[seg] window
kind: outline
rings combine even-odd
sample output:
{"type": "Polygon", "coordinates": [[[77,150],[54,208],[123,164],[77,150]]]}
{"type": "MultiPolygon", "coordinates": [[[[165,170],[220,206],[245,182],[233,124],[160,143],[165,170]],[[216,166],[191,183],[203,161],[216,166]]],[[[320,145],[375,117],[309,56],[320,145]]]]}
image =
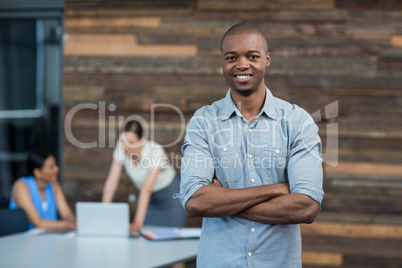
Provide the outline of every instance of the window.
{"type": "Polygon", "coordinates": [[[28,151],[42,149],[53,153],[59,162],[61,158],[61,133],[62,79],[62,13],[64,5],[63,1],[55,0],[34,0],[28,1],[14,0],[0,2],[0,64],[0,196],[9,198],[12,183],[20,177],[26,174],[25,162],[28,151]]]}

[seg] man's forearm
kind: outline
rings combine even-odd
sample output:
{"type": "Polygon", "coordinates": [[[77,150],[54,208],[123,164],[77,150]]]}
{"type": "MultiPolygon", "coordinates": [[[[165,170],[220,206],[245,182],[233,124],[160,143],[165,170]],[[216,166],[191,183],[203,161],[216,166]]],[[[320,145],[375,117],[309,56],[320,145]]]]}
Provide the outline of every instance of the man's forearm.
{"type": "Polygon", "coordinates": [[[237,217],[251,220],[263,223],[276,224],[288,224],[309,223],[313,222],[319,210],[319,204],[306,195],[296,193],[292,193],[274,198],[265,202],[262,202],[246,209],[235,215],[237,217]]]}
{"type": "Polygon", "coordinates": [[[186,203],[186,210],[191,216],[212,217],[224,217],[234,215],[244,210],[262,202],[264,202],[273,198],[289,193],[288,184],[286,183],[279,184],[274,184],[238,189],[232,189],[221,187],[213,184],[201,187],[186,203]]]}

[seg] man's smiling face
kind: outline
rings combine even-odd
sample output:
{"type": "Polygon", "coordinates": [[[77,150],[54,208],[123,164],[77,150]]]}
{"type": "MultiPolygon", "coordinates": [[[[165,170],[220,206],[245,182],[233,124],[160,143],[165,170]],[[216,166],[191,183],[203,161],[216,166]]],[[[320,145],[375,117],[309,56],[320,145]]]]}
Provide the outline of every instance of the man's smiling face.
{"type": "Polygon", "coordinates": [[[222,43],[222,67],[224,78],[232,90],[240,95],[247,96],[258,90],[265,87],[264,81],[265,69],[269,66],[270,60],[269,54],[266,50],[265,40],[261,35],[255,34],[238,34],[226,36],[222,43]]]}

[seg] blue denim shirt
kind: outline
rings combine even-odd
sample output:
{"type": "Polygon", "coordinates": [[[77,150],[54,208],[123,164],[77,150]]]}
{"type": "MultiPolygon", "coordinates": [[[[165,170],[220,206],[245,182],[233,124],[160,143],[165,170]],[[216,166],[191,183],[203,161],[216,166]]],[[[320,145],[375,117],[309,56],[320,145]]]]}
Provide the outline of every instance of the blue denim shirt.
{"type": "MultiPolygon", "coordinates": [[[[189,124],[182,150],[180,200],[184,208],[189,198],[203,186],[211,184],[212,179],[216,176],[224,187],[235,189],[289,181],[290,191],[306,195],[321,204],[323,197],[322,178],[321,141],[317,133],[318,128],[309,114],[296,105],[292,105],[275,97],[266,89],[265,103],[260,113],[250,125],[234,104],[229,90],[225,98],[218,101],[209,106],[204,106],[195,113],[189,124]]],[[[197,259],[197,267],[287,267],[301,267],[301,238],[299,224],[265,224],[232,216],[221,218],[204,218],[197,259]]]]}

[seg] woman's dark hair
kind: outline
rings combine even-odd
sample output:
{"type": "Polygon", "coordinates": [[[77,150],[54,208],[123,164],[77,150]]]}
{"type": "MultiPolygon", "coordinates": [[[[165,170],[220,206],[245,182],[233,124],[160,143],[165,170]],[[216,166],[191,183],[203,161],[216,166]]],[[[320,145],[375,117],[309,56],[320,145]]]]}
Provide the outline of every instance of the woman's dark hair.
{"type": "Polygon", "coordinates": [[[140,122],[135,120],[131,120],[126,123],[125,124],[120,131],[120,133],[125,132],[131,132],[135,133],[138,137],[140,140],[143,136],[143,128],[140,122]]]}
{"type": "Polygon", "coordinates": [[[27,167],[28,175],[33,176],[34,171],[36,168],[40,169],[43,167],[44,163],[49,156],[52,156],[52,154],[48,152],[44,151],[35,151],[28,154],[27,163],[27,167]]]}

